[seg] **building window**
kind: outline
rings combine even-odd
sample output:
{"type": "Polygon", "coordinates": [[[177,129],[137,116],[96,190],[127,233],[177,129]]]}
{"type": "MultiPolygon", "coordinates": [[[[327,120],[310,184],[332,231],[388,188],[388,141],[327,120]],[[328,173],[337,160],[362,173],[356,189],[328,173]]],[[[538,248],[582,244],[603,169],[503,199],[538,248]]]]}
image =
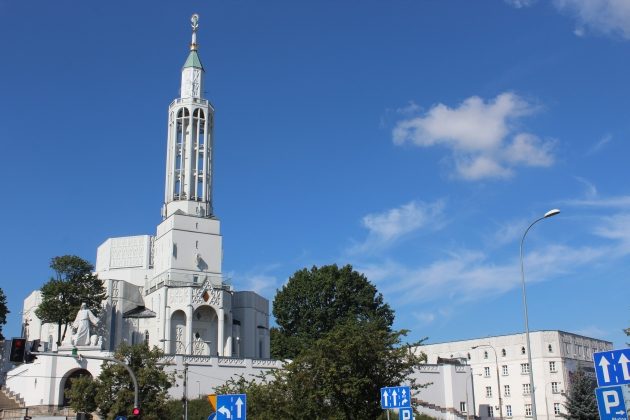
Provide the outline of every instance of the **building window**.
{"type": "Polygon", "coordinates": [[[565,353],[568,355],[570,355],[571,348],[571,344],[569,343],[565,343],[565,353]]]}
{"type": "Polygon", "coordinates": [[[531,387],[529,383],[525,384],[523,384],[523,395],[530,395],[531,393],[531,387]]]}
{"type": "Polygon", "coordinates": [[[555,361],[550,361],[549,364],[549,371],[553,373],[557,372],[556,370],[556,366],[555,361]]]}
{"type": "Polygon", "coordinates": [[[508,417],[512,417],[512,409],[511,405],[506,405],[506,416],[508,417]]]}
{"type": "Polygon", "coordinates": [[[467,356],[468,360],[471,360],[471,354],[469,353],[467,353],[467,356]]]}
{"type": "Polygon", "coordinates": [[[510,392],[510,385],[504,385],[504,396],[506,397],[510,397],[511,393],[510,392]]]}
{"type": "Polygon", "coordinates": [[[532,415],[532,408],[531,404],[525,404],[525,415],[529,417],[533,416],[532,415]]]}
{"type": "Polygon", "coordinates": [[[492,390],[491,386],[487,386],[486,389],[486,397],[490,398],[491,396],[492,398],[492,390]]]}
{"type": "Polygon", "coordinates": [[[484,359],[488,359],[488,352],[486,351],[484,351],[484,359]]]}
{"type": "Polygon", "coordinates": [[[553,382],[552,381],[551,386],[552,393],[556,394],[559,393],[558,382],[553,382]]]}
{"type": "Polygon", "coordinates": [[[526,350],[525,347],[522,347],[521,350],[521,354],[524,355],[526,354],[526,350]]]}
{"type": "Polygon", "coordinates": [[[529,374],[530,370],[530,368],[529,363],[521,363],[521,373],[524,374],[529,374]]]}
{"type": "Polygon", "coordinates": [[[465,413],[467,412],[466,406],[466,402],[460,402],[460,412],[465,413]]]}
{"type": "Polygon", "coordinates": [[[559,403],[554,403],[554,414],[558,416],[559,415],[561,414],[561,404],[559,403]]]}
{"type": "Polygon", "coordinates": [[[508,366],[506,365],[502,365],[502,374],[503,376],[507,376],[508,374],[508,366]]]}
{"type": "Polygon", "coordinates": [[[493,407],[489,406],[487,407],[488,409],[487,411],[488,417],[493,418],[494,416],[493,411],[493,407]]]}
{"type": "Polygon", "coordinates": [[[145,337],[145,344],[149,345],[149,340],[150,336],[149,335],[149,331],[147,330],[145,330],[144,339],[145,337]]]}
{"type": "Polygon", "coordinates": [[[551,344],[549,344],[548,347],[548,351],[549,353],[553,353],[553,348],[551,344]]]}
{"type": "Polygon", "coordinates": [[[484,376],[486,377],[490,377],[490,367],[484,367],[484,376]]]}
{"type": "Polygon", "coordinates": [[[501,349],[503,350],[501,352],[503,357],[506,357],[506,353],[507,354],[505,349],[501,349]]]}

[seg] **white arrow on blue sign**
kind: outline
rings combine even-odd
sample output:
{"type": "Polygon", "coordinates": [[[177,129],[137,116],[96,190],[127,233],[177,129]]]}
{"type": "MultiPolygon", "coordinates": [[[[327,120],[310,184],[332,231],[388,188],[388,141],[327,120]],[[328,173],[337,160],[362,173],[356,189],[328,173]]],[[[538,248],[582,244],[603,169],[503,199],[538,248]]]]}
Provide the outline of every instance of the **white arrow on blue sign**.
{"type": "Polygon", "coordinates": [[[398,387],[385,387],[381,388],[381,407],[384,409],[391,409],[407,407],[411,407],[410,394],[410,388],[407,386],[400,386],[398,387]]]}
{"type": "Polygon", "coordinates": [[[611,387],[597,388],[596,390],[596,394],[599,412],[601,420],[628,420],[628,416],[625,401],[628,398],[627,391],[624,393],[625,386],[609,386],[611,387]]]}
{"type": "Polygon", "coordinates": [[[593,356],[595,367],[598,385],[602,387],[613,385],[630,384],[630,348],[603,352],[594,353],[593,356]]]}
{"type": "Polygon", "coordinates": [[[246,394],[226,394],[226,395],[217,395],[217,403],[216,420],[246,420],[246,394]]]}

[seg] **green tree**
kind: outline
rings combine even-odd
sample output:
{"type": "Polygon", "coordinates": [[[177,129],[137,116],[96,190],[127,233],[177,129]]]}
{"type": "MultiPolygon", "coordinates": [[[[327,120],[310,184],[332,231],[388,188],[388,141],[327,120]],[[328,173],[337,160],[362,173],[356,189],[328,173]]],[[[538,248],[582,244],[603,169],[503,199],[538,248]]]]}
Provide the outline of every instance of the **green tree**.
{"type": "Polygon", "coordinates": [[[86,303],[87,306],[97,317],[101,310],[101,303],[106,297],[105,289],[101,281],[92,272],[94,268],[90,263],[77,256],[71,255],[55,257],[51,260],[50,266],[57,275],[41,287],[42,301],[34,313],[44,323],[56,323],[58,327],[57,345],[61,344],[65,337],[68,324],[73,321],[82,303],[86,303]]]}
{"type": "Polygon", "coordinates": [[[0,290],[0,340],[4,340],[4,335],[3,337],[2,331],[3,325],[5,325],[7,321],[6,322],[6,317],[9,312],[10,314],[10,312],[7,306],[6,300],[6,296],[3,291],[1,287],[0,290]]]}
{"type": "Polygon", "coordinates": [[[583,370],[578,370],[571,375],[570,380],[570,385],[567,399],[565,404],[566,412],[562,414],[562,417],[574,420],[595,420],[599,419],[598,407],[595,395],[595,389],[597,386],[595,378],[586,374],[583,370]]]}
{"type": "Polygon", "coordinates": [[[339,268],[336,264],[297,271],[276,295],[273,304],[273,314],[279,327],[271,329],[271,357],[282,359],[290,359],[295,357],[337,326],[349,319],[361,320],[375,322],[389,332],[394,319],[394,311],[383,301],[383,297],[364,275],[353,270],[350,265],[339,268]]]}
{"type": "Polygon", "coordinates": [[[70,407],[78,413],[86,413],[91,418],[91,413],[95,411],[97,408],[94,396],[95,396],[97,385],[91,376],[87,375],[72,379],[71,386],[66,391],[65,395],[69,400],[70,407]]]}
{"type": "Polygon", "coordinates": [[[281,370],[271,372],[268,376],[248,381],[241,377],[235,379],[218,388],[216,393],[246,393],[248,397],[248,412],[253,418],[266,419],[284,418],[289,419],[311,418],[316,419],[359,419],[376,418],[382,413],[379,396],[381,387],[404,383],[415,389],[422,387],[408,376],[424,359],[423,355],[417,355],[410,351],[410,346],[401,343],[404,332],[390,332],[374,321],[348,319],[313,344],[311,348],[304,350],[281,370]]]}
{"type": "MultiPolygon", "coordinates": [[[[130,415],[134,405],[134,389],[132,380],[127,370],[119,364],[110,362],[103,362],[101,374],[92,382],[81,378],[73,381],[68,392],[72,407],[79,411],[98,409],[99,415],[106,419],[112,419],[119,415],[130,415]]],[[[173,380],[164,370],[164,366],[159,364],[159,360],[163,355],[162,351],[156,347],[149,349],[144,343],[131,346],[122,343],[113,357],[126,363],[134,373],[138,381],[139,397],[142,413],[142,418],[148,420],[157,420],[169,418],[168,391],[173,380]]]]}

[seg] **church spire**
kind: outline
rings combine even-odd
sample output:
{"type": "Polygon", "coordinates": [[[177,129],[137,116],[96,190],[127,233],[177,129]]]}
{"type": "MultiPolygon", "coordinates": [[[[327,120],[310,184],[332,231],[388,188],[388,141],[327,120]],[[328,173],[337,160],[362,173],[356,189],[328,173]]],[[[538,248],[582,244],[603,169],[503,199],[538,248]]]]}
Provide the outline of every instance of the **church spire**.
{"type": "Polygon", "coordinates": [[[204,70],[198,55],[197,33],[199,16],[195,13],[191,18],[192,40],[188,57],[182,69],[181,78],[180,98],[172,102],[169,108],[169,122],[165,198],[163,217],[166,218],[175,213],[201,217],[212,217],[212,149],[213,107],[203,96],[203,82],[204,70]]]}

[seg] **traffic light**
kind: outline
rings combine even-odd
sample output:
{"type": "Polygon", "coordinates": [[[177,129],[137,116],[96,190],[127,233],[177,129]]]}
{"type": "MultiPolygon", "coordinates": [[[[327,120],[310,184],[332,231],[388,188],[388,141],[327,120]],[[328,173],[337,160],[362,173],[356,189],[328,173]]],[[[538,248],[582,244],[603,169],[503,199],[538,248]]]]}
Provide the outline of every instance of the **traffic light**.
{"type": "Polygon", "coordinates": [[[40,341],[41,340],[37,339],[32,341],[29,350],[26,351],[24,359],[25,363],[31,363],[37,358],[36,354],[39,350],[40,345],[40,341]],[[32,353],[35,352],[35,354],[32,353]]]}
{"type": "Polygon", "coordinates": [[[8,359],[12,362],[17,363],[23,363],[25,355],[26,339],[24,338],[13,338],[11,344],[10,358],[8,359]]]}
{"type": "Polygon", "coordinates": [[[139,407],[134,407],[132,411],[132,415],[135,416],[140,416],[141,412],[139,407]]]}

